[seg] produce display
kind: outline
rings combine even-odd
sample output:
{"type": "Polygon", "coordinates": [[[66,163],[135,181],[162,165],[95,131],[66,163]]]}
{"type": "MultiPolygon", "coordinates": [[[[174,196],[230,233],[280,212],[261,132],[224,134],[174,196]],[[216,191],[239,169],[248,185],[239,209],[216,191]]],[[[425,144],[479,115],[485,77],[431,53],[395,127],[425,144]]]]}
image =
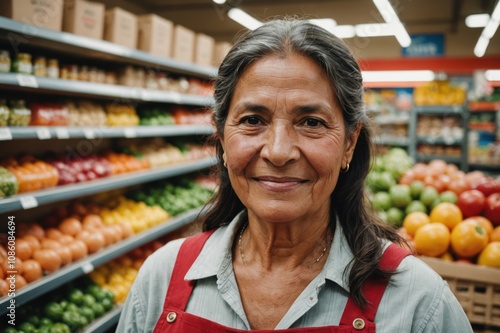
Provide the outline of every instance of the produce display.
{"type": "Polygon", "coordinates": [[[7,169],[1,166],[0,167],[0,198],[2,198],[10,196],[17,194],[19,187],[18,181],[15,175],[7,169]]]}
{"type": "Polygon", "coordinates": [[[66,126],[70,124],[69,115],[69,111],[64,105],[52,103],[31,103],[29,107],[31,111],[31,120],[29,124],[31,126],[66,126]]]}
{"type": "MultiPolygon", "coordinates": [[[[51,188],[57,186],[59,179],[58,170],[48,163],[41,160],[29,154],[26,154],[17,159],[11,157],[0,161],[0,165],[11,172],[16,177],[18,185],[18,189],[17,193],[22,193],[41,190],[42,189],[51,188]]],[[[11,190],[6,192],[14,193],[11,186],[11,190]]]]}
{"type": "Polygon", "coordinates": [[[59,176],[58,185],[64,185],[88,181],[109,176],[112,172],[112,168],[109,159],[92,154],[85,157],[69,157],[65,155],[57,155],[48,159],[48,162],[57,169],[59,176]]]}
{"type": "Polygon", "coordinates": [[[139,125],[139,118],[135,109],[133,106],[125,104],[113,104],[115,103],[106,105],[107,125],[112,126],[135,126],[139,125]]]}
{"type": "Polygon", "coordinates": [[[33,301],[16,309],[16,326],[8,325],[5,320],[0,323],[0,331],[4,333],[64,333],[79,332],[92,322],[102,316],[113,308],[114,304],[115,295],[109,290],[102,288],[85,276],[74,281],[57,289],[57,291],[41,299],[33,301]]]}
{"type": "Polygon", "coordinates": [[[414,88],[414,103],[419,106],[434,105],[463,105],[466,101],[467,93],[465,88],[461,86],[455,86],[447,81],[435,81],[426,83],[414,88]]]}

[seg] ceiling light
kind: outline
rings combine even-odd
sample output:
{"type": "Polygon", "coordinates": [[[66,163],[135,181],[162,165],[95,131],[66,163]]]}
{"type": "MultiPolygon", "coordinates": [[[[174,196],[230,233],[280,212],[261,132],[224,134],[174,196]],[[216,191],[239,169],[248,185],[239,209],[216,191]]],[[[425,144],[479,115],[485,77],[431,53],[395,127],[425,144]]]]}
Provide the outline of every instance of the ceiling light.
{"type": "Polygon", "coordinates": [[[474,53],[477,57],[481,57],[484,55],[487,48],[490,40],[495,34],[499,26],[500,20],[500,1],[497,2],[492,14],[482,32],[476,44],[474,49],[474,53]]]}
{"type": "Polygon", "coordinates": [[[330,18],[324,18],[322,19],[312,19],[308,20],[309,22],[321,27],[330,32],[333,33],[333,30],[337,24],[335,20],[330,18]]]}
{"type": "Polygon", "coordinates": [[[385,22],[392,25],[395,32],[394,34],[396,38],[402,47],[408,47],[411,43],[411,39],[408,33],[405,28],[401,22],[394,9],[388,0],[372,0],[375,5],[379,11],[385,22]]]}
{"type": "Polygon", "coordinates": [[[231,19],[245,27],[250,30],[253,30],[263,25],[263,23],[259,21],[244,11],[238,8],[233,8],[228,11],[228,15],[231,19]]]}
{"type": "Polygon", "coordinates": [[[492,19],[497,20],[495,21],[500,21],[500,2],[497,2],[495,9],[493,11],[492,15],[492,19]]]}
{"type": "Polygon", "coordinates": [[[360,37],[369,37],[390,36],[394,36],[395,34],[394,28],[392,24],[384,23],[371,23],[367,24],[359,24],[355,26],[356,35],[360,37]]]}
{"type": "Polygon", "coordinates": [[[433,81],[435,78],[435,72],[428,70],[409,70],[405,71],[363,71],[362,74],[363,80],[366,82],[424,82],[433,81]]]}
{"type": "Polygon", "coordinates": [[[227,1],[225,0],[213,0],[214,3],[219,4],[223,4],[227,1]]]}
{"type": "Polygon", "coordinates": [[[485,76],[488,81],[500,81],[500,70],[489,70],[485,71],[485,76]]]}
{"type": "Polygon", "coordinates": [[[466,17],[465,22],[466,26],[470,28],[476,28],[485,27],[488,22],[489,18],[489,14],[474,14],[466,17]]]}
{"type": "Polygon", "coordinates": [[[483,36],[480,36],[474,48],[474,54],[478,57],[482,57],[485,53],[486,50],[489,43],[489,39],[483,36]]]}
{"type": "Polygon", "coordinates": [[[485,37],[489,39],[490,39],[493,37],[497,30],[500,22],[493,19],[490,19],[487,24],[484,28],[482,34],[485,37]]]}
{"type": "Polygon", "coordinates": [[[356,33],[355,32],[355,27],[351,25],[339,25],[333,28],[333,34],[340,38],[350,38],[355,37],[356,33]]]}

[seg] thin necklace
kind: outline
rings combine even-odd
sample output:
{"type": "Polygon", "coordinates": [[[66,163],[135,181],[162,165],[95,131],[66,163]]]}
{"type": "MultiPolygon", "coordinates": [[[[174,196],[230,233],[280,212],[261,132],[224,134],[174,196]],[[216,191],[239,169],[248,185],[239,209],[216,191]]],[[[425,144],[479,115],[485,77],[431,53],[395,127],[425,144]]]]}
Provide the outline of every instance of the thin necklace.
{"type": "MultiPolygon", "coordinates": [[[[245,256],[242,250],[242,246],[241,245],[243,232],[244,232],[248,224],[249,223],[246,223],[240,232],[238,242],[239,251],[243,264],[247,264],[245,262],[245,256]]],[[[333,241],[333,236],[332,236],[325,247],[323,248],[322,252],[318,258],[307,267],[311,267],[322,259],[326,252],[329,247],[333,241]]]]}

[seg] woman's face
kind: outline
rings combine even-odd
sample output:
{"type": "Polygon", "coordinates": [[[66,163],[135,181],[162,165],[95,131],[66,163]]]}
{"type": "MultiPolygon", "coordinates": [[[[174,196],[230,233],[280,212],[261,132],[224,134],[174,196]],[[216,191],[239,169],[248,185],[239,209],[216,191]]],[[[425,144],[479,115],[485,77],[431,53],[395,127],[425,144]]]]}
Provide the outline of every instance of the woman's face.
{"type": "Polygon", "coordinates": [[[230,180],[235,192],[251,214],[270,222],[282,222],[318,216],[329,216],[329,198],[336,185],[339,173],[351,159],[358,133],[347,139],[342,113],[336,101],[331,84],[321,68],[308,58],[297,54],[290,54],[283,58],[276,56],[266,56],[251,64],[241,76],[236,86],[230,105],[224,129],[224,136],[221,140],[230,180]]]}

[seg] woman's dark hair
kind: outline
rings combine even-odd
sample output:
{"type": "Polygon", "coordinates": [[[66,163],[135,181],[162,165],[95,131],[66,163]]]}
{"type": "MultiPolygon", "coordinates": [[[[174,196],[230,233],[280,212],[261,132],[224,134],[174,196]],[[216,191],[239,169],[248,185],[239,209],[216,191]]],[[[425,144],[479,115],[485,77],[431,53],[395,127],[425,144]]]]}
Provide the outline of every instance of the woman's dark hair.
{"type": "Polygon", "coordinates": [[[208,204],[206,214],[202,215],[203,230],[210,230],[230,223],[235,216],[245,208],[232,188],[222,157],[223,152],[219,139],[224,136],[224,126],[235,87],[242,74],[251,63],[269,55],[276,55],[285,57],[289,54],[299,54],[312,60],[326,73],[343,114],[347,135],[352,135],[361,123],[361,129],[348,172],[340,174],[337,184],[331,196],[331,228],[335,228],[335,215],[338,216],[349,245],[354,255],[348,279],[351,293],[358,305],[366,307],[367,303],[360,286],[368,279],[388,279],[393,272],[382,271],[377,267],[382,251],[382,246],[379,237],[398,242],[400,240],[394,229],[378,219],[367,200],[364,185],[365,179],[370,169],[373,150],[371,142],[371,126],[364,109],[364,93],[360,69],[352,53],[343,41],[325,30],[304,20],[294,19],[277,19],[268,22],[259,28],[242,35],[229,52],[221,64],[215,81],[214,104],[213,111],[216,130],[212,140],[215,145],[218,162],[214,169],[219,177],[220,184],[219,190],[208,204]]]}

